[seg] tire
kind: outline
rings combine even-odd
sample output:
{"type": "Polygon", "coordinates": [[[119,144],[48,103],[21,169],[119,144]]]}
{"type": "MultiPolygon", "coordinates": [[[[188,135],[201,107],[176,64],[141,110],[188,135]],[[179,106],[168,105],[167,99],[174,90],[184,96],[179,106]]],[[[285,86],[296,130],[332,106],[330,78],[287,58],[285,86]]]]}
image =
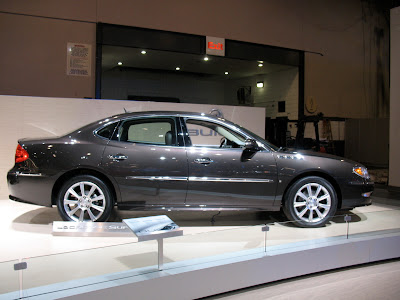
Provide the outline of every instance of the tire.
{"type": "Polygon", "coordinates": [[[80,175],[70,179],[64,183],[59,193],[57,201],[57,207],[60,214],[64,221],[87,222],[94,221],[101,222],[105,222],[110,216],[113,209],[114,200],[107,185],[102,181],[96,177],[89,175],[80,175]]]}
{"type": "Polygon", "coordinates": [[[285,196],[283,204],[283,211],[289,220],[294,221],[297,226],[309,228],[320,227],[324,226],[334,215],[336,212],[338,202],[336,193],[334,188],[326,179],[315,176],[311,176],[300,179],[290,186],[285,196]]]}

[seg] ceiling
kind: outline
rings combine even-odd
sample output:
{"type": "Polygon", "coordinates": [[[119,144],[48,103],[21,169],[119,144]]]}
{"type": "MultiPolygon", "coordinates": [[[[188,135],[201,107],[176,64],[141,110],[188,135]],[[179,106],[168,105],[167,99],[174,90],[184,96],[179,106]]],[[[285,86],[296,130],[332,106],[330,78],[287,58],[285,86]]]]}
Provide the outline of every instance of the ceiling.
{"type": "Polygon", "coordinates": [[[271,73],[293,68],[292,66],[284,65],[272,64],[265,62],[246,60],[234,59],[225,57],[213,56],[207,56],[208,61],[204,60],[205,56],[200,55],[183,53],[155,50],[150,50],[135,48],[104,45],[102,51],[102,68],[103,72],[116,68],[130,68],[152,70],[162,72],[178,72],[210,77],[217,79],[235,79],[271,73]],[[175,70],[178,66],[181,70],[175,70]],[[145,54],[140,53],[145,50],[145,54]],[[123,65],[118,65],[119,61],[123,65]],[[258,65],[262,63],[261,67],[258,65]]]}

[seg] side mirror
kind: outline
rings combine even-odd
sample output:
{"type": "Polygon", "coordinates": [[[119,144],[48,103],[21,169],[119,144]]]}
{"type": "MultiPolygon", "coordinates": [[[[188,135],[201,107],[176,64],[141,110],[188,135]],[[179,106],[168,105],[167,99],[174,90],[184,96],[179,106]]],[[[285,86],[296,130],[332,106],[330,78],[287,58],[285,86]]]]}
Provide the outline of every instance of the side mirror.
{"type": "Polygon", "coordinates": [[[252,150],[258,150],[259,148],[257,142],[253,139],[247,139],[245,142],[245,149],[252,150]]]}

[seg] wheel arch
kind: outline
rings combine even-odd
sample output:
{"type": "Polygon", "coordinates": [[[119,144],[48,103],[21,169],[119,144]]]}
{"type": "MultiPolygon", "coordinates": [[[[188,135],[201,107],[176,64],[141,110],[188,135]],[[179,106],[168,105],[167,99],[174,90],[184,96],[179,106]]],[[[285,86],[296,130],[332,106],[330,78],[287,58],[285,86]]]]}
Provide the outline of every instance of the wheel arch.
{"type": "Polygon", "coordinates": [[[342,205],[342,194],[341,189],[339,185],[335,179],[330,175],[326,173],[322,172],[314,171],[310,171],[308,172],[302,173],[297,175],[296,177],[292,178],[288,185],[287,185],[282,198],[282,207],[285,203],[286,195],[288,192],[291,186],[297,181],[303,178],[313,176],[320,177],[328,181],[333,187],[336,193],[338,202],[337,205],[337,209],[339,209],[342,205]]]}
{"type": "Polygon", "coordinates": [[[52,205],[57,205],[57,197],[59,193],[61,188],[66,181],[73,177],[81,175],[90,175],[96,177],[101,180],[106,184],[110,191],[113,197],[114,203],[115,205],[119,198],[117,194],[117,190],[115,186],[111,180],[104,174],[99,171],[93,169],[87,168],[80,168],[78,169],[70,170],[58,178],[53,186],[51,197],[52,205]]]}

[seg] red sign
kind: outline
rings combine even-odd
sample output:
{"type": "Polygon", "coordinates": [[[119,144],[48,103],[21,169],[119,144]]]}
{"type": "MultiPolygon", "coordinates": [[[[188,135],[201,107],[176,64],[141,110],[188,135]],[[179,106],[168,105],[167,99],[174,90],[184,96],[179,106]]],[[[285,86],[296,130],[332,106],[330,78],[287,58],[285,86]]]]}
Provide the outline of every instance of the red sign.
{"type": "Polygon", "coordinates": [[[224,38],[212,37],[207,36],[206,39],[206,54],[209,55],[225,56],[225,40],[224,38]]]}
{"type": "Polygon", "coordinates": [[[223,44],[219,43],[215,43],[210,41],[209,43],[208,41],[208,47],[209,49],[218,50],[223,50],[223,44]]]}

